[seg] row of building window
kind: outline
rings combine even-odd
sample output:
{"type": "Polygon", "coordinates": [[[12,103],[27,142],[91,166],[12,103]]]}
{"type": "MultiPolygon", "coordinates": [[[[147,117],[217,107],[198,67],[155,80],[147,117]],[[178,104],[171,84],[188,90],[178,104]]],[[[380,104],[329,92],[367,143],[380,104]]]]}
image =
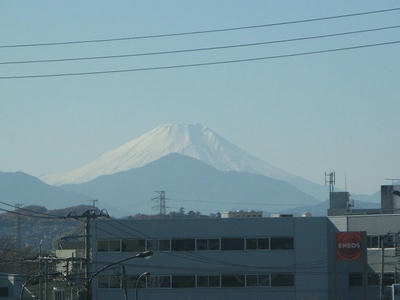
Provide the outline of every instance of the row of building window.
{"type": "MultiPolygon", "coordinates": [[[[349,273],[349,286],[362,286],[363,277],[363,273],[349,273]]],[[[367,284],[371,286],[376,286],[380,285],[380,274],[378,273],[368,273],[368,275],[367,284]]],[[[383,284],[384,286],[388,286],[394,284],[394,283],[399,281],[398,277],[396,281],[395,278],[395,274],[393,273],[384,273],[383,280],[383,284]]]]}
{"type": "Polygon", "coordinates": [[[262,238],[224,238],[202,239],[168,239],[152,240],[138,239],[98,240],[97,245],[97,252],[106,252],[110,251],[115,252],[136,252],[148,250],[157,251],[177,251],[228,250],[271,250],[294,249],[294,242],[292,237],[266,237],[262,238]]]}
{"type": "MultiPolygon", "coordinates": [[[[207,288],[211,287],[215,288],[238,287],[276,287],[295,286],[295,277],[293,273],[273,273],[271,274],[234,274],[212,275],[152,275],[141,279],[138,285],[141,288],[207,288]]],[[[126,288],[135,288],[136,284],[137,276],[133,275],[125,277],[125,283],[122,279],[121,275],[100,275],[98,278],[98,288],[123,288],[124,284],[126,284],[126,288]]]]}
{"type": "Polygon", "coordinates": [[[376,235],[368,235],[367,238],[367,248],[381,248],[383,244],[384,248],[394,248],[395,246],[395,242],[393,238],[389,238],[385,235],[380,235],[382,236],[376,235]]]}

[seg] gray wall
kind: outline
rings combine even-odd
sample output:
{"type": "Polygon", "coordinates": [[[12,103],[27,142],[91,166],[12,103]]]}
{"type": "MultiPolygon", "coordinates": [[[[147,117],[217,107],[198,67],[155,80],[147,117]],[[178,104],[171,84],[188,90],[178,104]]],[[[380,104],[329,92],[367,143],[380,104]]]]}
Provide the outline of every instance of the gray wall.
{"type": "MultiPolygon", "coordinates": [[[[336,229],[327,218],[286,218],[222,219],[186,219],[103,221],[98,222],[94,228],[93,246],[96,238],[101,239],[118,237],[123,238],[152,238],[156,239],[183,238],[255,237],[276,236],[294,236],[295,250],[268,250],[222,251],[157,252],[148,260],[135,259],[127,264],[127,274],[139,274],[145,271],[149,271],[153,274],[198,274],[221,273],[242,273],[251,274],[277,272],[296,272],[296,287],[287,287],[271,288],[259,287],[233,288],[141,289],[140,292],[144,299],[210,299],[271,299],[324,300],[328,299],[332,286],[329,275],[329,270],[332,264],[328,258],[332,257],[333,245],[330,238],[336,229]]],[[[99,268],[107,262],[112,262],[133,255],[128,253],[118,252],[95,252],[94,261],[99,263],[94,268],[99,268]]],[[[122,289],[99,289],[94,291],[96,299],[115,299],[122,296],[122,289]]],[[[135,290],[129,290],[131,298],[135,290]]]]}

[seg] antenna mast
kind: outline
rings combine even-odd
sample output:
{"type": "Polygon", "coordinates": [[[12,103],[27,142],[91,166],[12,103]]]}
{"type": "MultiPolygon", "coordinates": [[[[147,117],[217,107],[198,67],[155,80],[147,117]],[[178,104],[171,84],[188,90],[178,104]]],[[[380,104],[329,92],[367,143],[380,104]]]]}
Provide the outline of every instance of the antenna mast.
{"type": "Polygon", "coordinates": [[[333,171],[329,172],[325,172],[325,185],[328,184],[329,186],[329,199],[331,202],[332,196],[333,191],[334,193],[334,186],[336,181],[335,172],[333,171]]]}

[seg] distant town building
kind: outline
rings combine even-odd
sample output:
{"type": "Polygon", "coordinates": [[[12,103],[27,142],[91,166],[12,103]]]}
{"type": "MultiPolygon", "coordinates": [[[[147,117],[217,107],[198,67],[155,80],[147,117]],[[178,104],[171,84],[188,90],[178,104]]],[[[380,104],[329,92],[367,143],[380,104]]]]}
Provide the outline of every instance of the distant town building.
{"type": "Polygon", "coordinates": [[[289,217],[293,217],[293,214],[286,214],[276,213],[272,213],[270,216],[270,217],[275,218],[289,217]]]}
{"type": "Polygon", "coordinates": [[[263,215],[262,211],[258,211],[250,210],[246,211],[240,210],[236,210],[238,211],[234,211],[222,212],[221,214],[221,218],[261,218],[263,215]]]}
{"type": "Polygon", "coordinates": [[[312,217],[312,213],[310,212],[303,212],[301,216],[304,217],[312,217]]]}
{"type": "Polygon", "coordinates": [[[84,260],[83,260],[85,253],[83,249],[57,249],[55,252],[56,258],[62,260],[58,260],[56,267],[56,271],[63,274],[64,276],[78,274],[82,273],[84,270],[84,260]]]}

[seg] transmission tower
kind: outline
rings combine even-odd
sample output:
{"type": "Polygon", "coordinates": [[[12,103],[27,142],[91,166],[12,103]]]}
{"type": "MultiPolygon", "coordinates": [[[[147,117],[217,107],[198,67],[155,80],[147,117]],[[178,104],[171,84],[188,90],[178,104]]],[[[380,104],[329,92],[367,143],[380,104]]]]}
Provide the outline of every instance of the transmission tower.
{"type": "Polygon", "coordinates": [[[162,216],[166,216],[166,202],[165,191],[154,191],[159,195],[151,200],[159,201],[159,205],[158,205],[154,207],[159,207],[159,215],[162,216]]]}

